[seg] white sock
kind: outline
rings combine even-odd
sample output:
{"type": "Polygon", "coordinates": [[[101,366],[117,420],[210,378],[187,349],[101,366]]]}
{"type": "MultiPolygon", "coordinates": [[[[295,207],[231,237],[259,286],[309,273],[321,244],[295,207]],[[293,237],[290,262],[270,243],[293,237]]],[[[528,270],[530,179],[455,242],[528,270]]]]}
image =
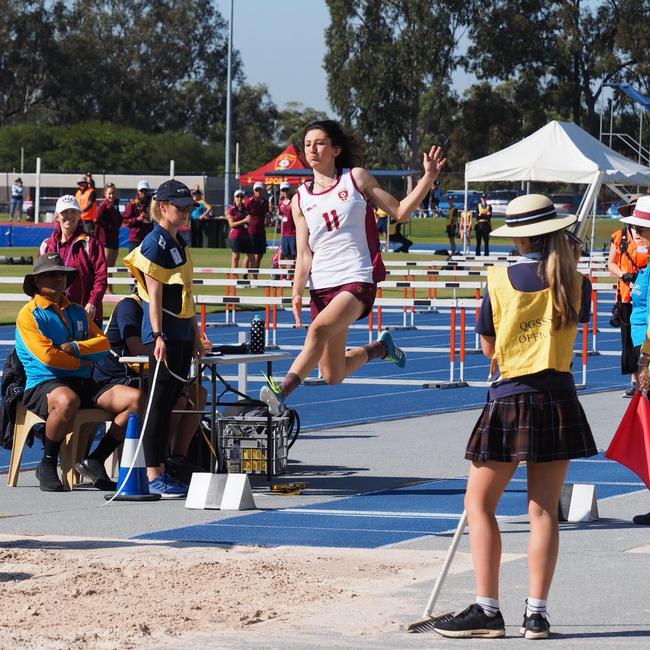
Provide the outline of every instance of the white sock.
{"type": "Polygon", "coordinates": [[[499,600],[486,597],[476,596],[475,602],[482,607],[487,616],[492,617],[496,616],[499,611],[499,600]]]}
{"type": "Polygon", "coordinates": [[[547,601],[545,600],[531,598],[529,597],[526,602],[527,603],[526,610],[526,616],[530,616],[533,614],[541,614],[545,618],[547,618],[547,601]]]}

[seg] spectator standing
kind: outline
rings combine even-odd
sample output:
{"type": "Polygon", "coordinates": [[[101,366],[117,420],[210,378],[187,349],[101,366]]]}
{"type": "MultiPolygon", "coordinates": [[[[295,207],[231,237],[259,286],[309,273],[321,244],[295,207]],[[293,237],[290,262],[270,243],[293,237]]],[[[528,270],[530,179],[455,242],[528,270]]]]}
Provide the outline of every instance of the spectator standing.
{"type": "Polygon", "coordinates": [[[449,203],[446,231],[450,243],[451,255],[455,255],[457,251],[456,246],[456,238],[458,234],[458,228],[459,212],[454,201],[451,197],[449,203]]]}
{"type": "Polygon", "coordinates": [[[265,226],[269,213],[269,202],[266,196],[266,189],[264,184],[257,181],[254,185],[254,193],[252,197],[245,200],[245,206],[250,216],[250,220],[248,224],[248,231],[250,238],[250,245],[251,267],[255,269],[260,268],[261,262],[266,250],[267,246],[265,226]]]}
{"type": "Polygon", "coordinates": [[[458,614],[441,617],[435,621],[434,630],[445,637],[505,637],[505,623],[499,607],[499,573],[501,558],[501,539],[496,514],[499,502],[521,461],[526,461],[530,538],[528,548],[528,593],[520,634],[530,640],[550,637],[547,602],[559,551],[558,505],[570,459],[593,456],[598,452],[584,412],[578,400],[572,370],[577,323],[589,321],[591,285],[577,270],[576,250],[563,230],[575,222],[576,216],[558,217],[550,198],[534,194],[515,198],[506,208],[506,224],[495,232],[495,236],[512,237],[522,259],[508,267],[492,267],[488,272],[487,288],[476,326],[485,356],[498,364],[499,378],[490,386],[488,400],[468,441],[465,457],[471,464],[465,499],[476,584],[475,602],[458,614]]]}
{"type": "Polygon", "coordinates": [[[103,249],[97,238],[86,233],[81,218],[81,210],[76,198],[71,195],[66,195],[58,198],[55,210],[56,225],[53,234],[41,244],[40,255],[57,252],[63,259],[66,265],[76,269],[80,272],[67,288],[66,293],[70,301],[83,305],[90,318],[101,328],[103,313],[102,301],[107,288],[107,267],[103,249]]]}
{"type": "Polygon", "coordinates": [[[196,204],[192,211],[191,216],[191,220],[203,220],[213,218],[214,216],[212,209],[212,205],[207,202],[203,196],[202,192],[198,187],[191,193],[196,203],[196,204]]]}
{"type": "Polygon", "coordinates": [[[291,201],[292,197],[290,184],[284,181],[280,186],[280,196],[278,205],[278,209],[281,221],[281,251],[282,259],[286,259],[295,260],[297,255],[296,233],[296,229],[291,208],[291,201]]]}
{"type": "Polygon", "coordinates": [[[474,220],[474,213],[468,204],[468,209],[460,212],[460,225],[459,227],[460,237],[463,243],[463,253],[467,255],[470,251],[471,233],[474,220]]]}
{"type": "Polygon", "coordinates": [[[230,227],[229,238],[231,245],[231,268],[238,268],[241,254],[245,254],[246,258],[243,262],[243,268],[249,268],[251,264],[251,257],[250,238],[248,228],[251,218],[248,210],[245,204],[245,195],[242,189],[237,189],[234,193],[234,203],[227,209],[227,219],[230,227]]]}
{"type": "Polygon", "coordinates": [[[482,193],[477,209],[477,219],[475,228],[476,240],[476,255],[480,257],[481,251],[481,241],[484,245],[485,256],[489,256],[489,241],[491,230],[492,206],[488,204],[486,195],[482,193]]]}
{"type": "Polygon", "coordinates": [[[145,180],[138,181],[136,197],[128,202],[124,212],[124,223],[129,229],[128,250],[130,252],[136,248],[153,229],[153,224],[149,216],[149,209],[151,201],[149,182],[145,180]]]}
{"type": "MultiPolygon", "coordinates": [[[[118,200],[116,188],[114,184],[110,183],[106,185],[104,192],[104,199],[98,209],[95,230],[95,235],[103,248],[107,266],[111,267],[115,265],[119,250],[119,234],[123,219],[118,207],[118,200]]],[[[112,294],[110,286],[106,290],[112,294]]]]}
{"type": "Polygon", "coordinates": [[[430,202],[432,213],[436,212],[435,213],[437,217],[439,213],[439,204],[442,197],[442,189],[439,180],[436,180],[431,191],[431,204],[430,202]]]}
{"type": "MultiPolygon", "coordinates": [[[[612,235],[608,261],[608,267],[611,274],[617,278],[617,287],[616,302],[619,312],[622,351],[621,356],[621,374],[630,376],[630,381],[622,396],[628,398],[632,397],[636,391],[638,358],[635,352],[631,336],[630,316],[632,311],[631,292],[631,286],[638,272],[647,265],[647,247],[638,248],[629,224],[624,223],[623,227],[612,235]]],[[[632,196],[629,203],[619,208],[618,212],[621,217],[629,217],[633,213],[638,199],[641,195],[632,196]]]]}
{"type": "Polygon", "coordinates": [[[143,445],[150,492],[159,494],[164,498],[180,498],[186,496],[188,486],[177,481],[165,471],[164,460],[168,454],[171,412],[188,380],[193,354],[203,354],[204,349],[201,341],[192,294],[193,265],[190,252],[178,230],[186,225],[195,202],[189,189],[182,183],[172,179],[160,185],[152,202],[151,214],[156,224],[140,245],[125,257],[124,262],[136,279],[138,292],[143,302],[142,341],[149,349],[149,384],[153,392],[148,420],[143,432],[143,445]],[[159,361],[157,381],[154,386],[153,377],[159,361]]]}
{"type": "MultiPolygon", "coordinates": [[[[647,266],[639,270],[637,277],[631,288],[632,310],[630,321],[632,342],[639,359],[638,364],[638,379],[637,390],[648,390],[650,383],[648,379],[648,368],[650,356],[650,270],[647,266]]],[[[632,230],[637,247],[637,251],[642,247],[648,247],[650,243],[650,196],[640,196],[630,215],[621,219],[623,223],[628,224],[632,230]]],[[[650,525],[650,512],[633,516],[633,522],[638,525],[650,525]]]]}
{"type": "Polygon", "coordinates": [[[11,187],[10,217],[12,221],[17,212],[18,221],[22,221],[22,216],[24,196],[24,188],[21,178],[17,178],[14,182],[11,187]]]}
{"type": "Polygon", "coordinates": [[[91,171],[86,171],[84,175],[89,187],[94,190],[96,190],[96,185],[91,171]]]}
{"type": "Polygon", "coordinates": [[[77,183],[78,188],[75,197],[81,208],[81,218],[86,226],[86,231],[93,235],[98,208],[96,191],[94,187],[94,180],[92,186],[84,175],[77,183]]]}
{"type": "Polygon", "coordinates": [[[138,412],[141,406],[141,392],[131,387],[111,385],[100,387],[91,379],[92,363],[108,353],[110,343],[81,305],[70,302],[65,294],[79,274],[78,269],[67,266],[59,254],[51,253],[38,258],[32,272],[26,275],[23,284],[24,292],[33,298],[19,312],[16,324],[16,351],[25,369],[26,385],[23,400],[25,407],[45,419],[44,455],[35,473],[42,491],[63,491],[63,486],[57,474],[57,461],[61,444],[68,432],[79,409],[97,406],[115,414],[113,421],[94,451],[76,465],[76,469],[101,490],[116,490],[116,484],[108,478],[103,463],[121,443],[129,415],[138,412]]]}

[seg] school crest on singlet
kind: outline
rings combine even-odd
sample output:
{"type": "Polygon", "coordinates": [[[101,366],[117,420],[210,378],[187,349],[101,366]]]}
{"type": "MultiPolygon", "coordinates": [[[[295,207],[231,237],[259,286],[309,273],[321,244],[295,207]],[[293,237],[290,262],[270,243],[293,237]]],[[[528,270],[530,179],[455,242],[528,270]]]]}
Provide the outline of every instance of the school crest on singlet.
{"type": "Polygon", "coordinates": [[[309,246],[313,253],[310,281],[310,289],[329,288],[352,282],[375,283],[385,278],[385,270],[381,258],[379,241],[372,209],[356,186],[349,170],[344,170],[335,186],[322,193],[311,192],[306,184],[298,188],[299,207],[306,220],[309,233],[309,246]]]}

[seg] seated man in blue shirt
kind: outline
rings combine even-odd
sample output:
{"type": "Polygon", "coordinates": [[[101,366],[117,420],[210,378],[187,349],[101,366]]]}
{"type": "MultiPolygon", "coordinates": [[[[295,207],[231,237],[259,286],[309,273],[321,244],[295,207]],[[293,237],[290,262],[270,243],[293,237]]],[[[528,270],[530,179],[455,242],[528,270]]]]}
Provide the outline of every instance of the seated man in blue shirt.
{"type": "MultiPolygon", "coordinates": [[[[116,305],[105,331],[111,346],[110,353],[95,363],[92,379],[100,386],[115,385],[139,386],[138,368],[120,362],[119,358],[125,356],[149,355],[147,347],[142,341],[141,331],[143,316],[142,300],[136,291],[123,299],[116,305]]],[[[170,421],[170,446],[171,456],[165,460],[165,469],[176,479],[186,484],[190,482],[192,472],[202,470],[189,463],[186,458],[190,444],[200,425],[201,415],[206,403],[207,392],[202,385],[198,385],[198,402],[196,381],[191,381],[186,386],[175,405],[174,410],[181,411],[198,411],[189,413],[172,413],[170,421]]],[[[204,345],[210,343],[204,340],[204,345]]]]}
{"type": "Polygon", "coordinates": [[[116,484],[108,478],[103,463],[122,441],[129,414],[140,411],[141,395],[139,390],[125,386],[98,386],[91,378],[93,364],[108,353],[109,341],[93,321],[89,319],[83,306],[70,302],[65,295],[66,288],[78,275],[78,269],[66,266],[58,253],[48,253],[39,257],[32,272],[24,276],[23,291],[33,299],[19,311],[16,324],[16,351],[24,367],[27,379],[23,401],[25,407],[45,419],[44,455],[36,471],[41,491],[63,491],[63,486],[57,474],[57,460],[62,441],[72,428],[72,423],[79,409],[97,406],[115,414],[112,424],[93,452],[76,465],[76,469],[100,490],[115,490],[116,484]]]}

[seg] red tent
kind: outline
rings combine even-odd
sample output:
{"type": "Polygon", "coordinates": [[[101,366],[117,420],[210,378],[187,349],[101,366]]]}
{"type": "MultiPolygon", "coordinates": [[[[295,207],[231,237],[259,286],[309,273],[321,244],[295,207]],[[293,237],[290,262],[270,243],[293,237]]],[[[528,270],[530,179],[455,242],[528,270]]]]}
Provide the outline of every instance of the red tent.
{"type": "Polygon", "coordinates": [[[280,176],[266,176],[265,172],[280,172],[285,170],[298,169],[302,169],[306,167],[297,148],[291,143],[282,153],[261,167],[248,173],[241,175],[240,182],[242,186],[247,186],[259,181],[269,185],[278,185],[283,182],[288,182],[294,185],[298,185],[304,181],[306,177],[302,177],[290,176],[286,177],[280,176]]]}

